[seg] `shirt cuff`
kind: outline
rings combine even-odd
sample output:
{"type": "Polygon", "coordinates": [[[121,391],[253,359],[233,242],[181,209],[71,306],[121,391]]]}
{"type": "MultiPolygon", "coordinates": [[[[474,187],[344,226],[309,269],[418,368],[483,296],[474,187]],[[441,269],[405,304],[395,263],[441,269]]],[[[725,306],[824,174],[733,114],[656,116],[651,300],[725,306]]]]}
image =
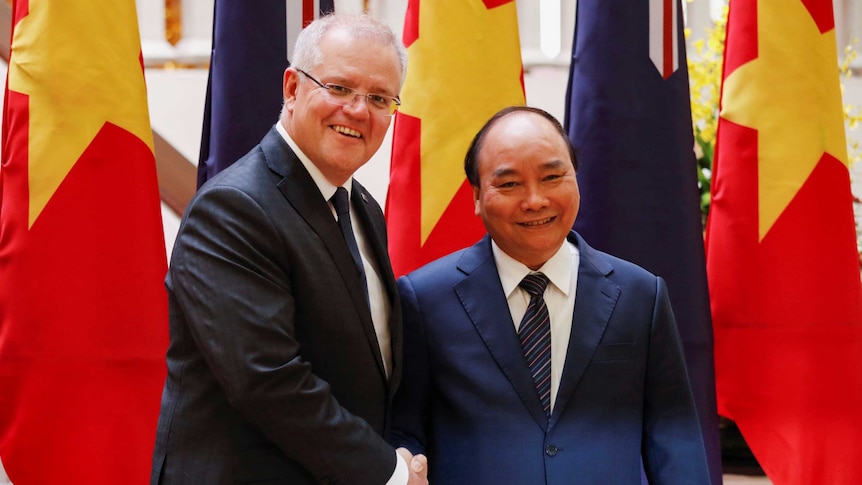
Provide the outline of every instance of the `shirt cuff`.
{"type": "Polygon", "coordinates": [[[396,452],[396,466],[391,477],[386,483],[386,485],[407,485],[409,478],[409,471],[408,466],[404,458],[396,452]]]}

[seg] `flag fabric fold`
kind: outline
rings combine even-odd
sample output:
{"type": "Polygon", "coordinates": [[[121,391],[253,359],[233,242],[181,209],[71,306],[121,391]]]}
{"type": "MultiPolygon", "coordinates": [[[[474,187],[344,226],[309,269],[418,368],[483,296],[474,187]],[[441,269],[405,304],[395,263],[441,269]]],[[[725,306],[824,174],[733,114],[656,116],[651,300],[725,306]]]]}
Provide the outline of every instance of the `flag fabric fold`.
{"type": "Polygon", "coordinates": [[[474,215],[472,191],[463,171],[463,160],[472,138],[489,118],[502,107],[525,104],[516,5],[514,0],[410,0],[407,7],[403,37],[409,58],[409,69],[401,95],[403,103],[394,120],[392,155],[386,209],[390,255],[395,276],[404,274],[430,261],[476,242],[485,232],[480,219],[474,215]]]}
{"type": "Polygon", "coordinates": [[[282,74],[289,65],[288,53],[301,29],[322,14],[334,11],[333,0],[305,0],[301,2],[280,0],[215,0],[214,7],[212,49],[206,97],[198,172],[198,187],[251,150],[263,137],[278,119],[283,98],[282,89],[282,74]]]}
{"type": "Polygon", "coordinates": [[[578,0],[567,100],[566,127],[579,156],[578,178],[581,192],[581,208],[574,227],[595,247],[641,265],[666,280],[682,341],[703,432],[712,483],[721,484],[721,466],[714,384],[713,345],[705,264],[702,222],[700,210],[687,72],[680,1],[578,0]]]}
{"type": "Polygon", "coordinates": [[[2,167],[0,171],[0,415],[0,458],[11,481],[17,485],[55,483],[132,484],[148,482],[168,345],[167,296],[163,285],[167,264],[135,2],[130,0],[16,0],[13,5],[13,33],[4,109],[2,167]]]}
{"type": "Polygon", "coordinates": [[[706,243],[707,266],[715,336],[716,377],[719,413],[733,420],[766,473],[775,484],[856,484],[862,479],[862,422],[858,415],[862,400],[862,287],[852,205],[833,11],[831,0],[731,0],[727,28],[720,112],[706,243]]]}

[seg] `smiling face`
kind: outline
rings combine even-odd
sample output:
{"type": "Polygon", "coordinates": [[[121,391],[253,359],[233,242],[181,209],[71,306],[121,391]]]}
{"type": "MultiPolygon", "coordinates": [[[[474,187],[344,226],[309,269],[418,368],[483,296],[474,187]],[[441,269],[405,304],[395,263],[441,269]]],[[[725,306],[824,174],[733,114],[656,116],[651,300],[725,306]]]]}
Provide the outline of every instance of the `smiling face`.
{"type": "MultiPolygon", "coordinates": [[[[369,160],[380,147],[392,118],[369,111],[366,101],[361,95],[349,106],[340,106],[327,101],[327,91],[291,68],[285,71],[283,87],[285,104],[281,119],[286,130],[299,147],[321,171],[332,184],[341,185],[359,168],[369,160]]],[[[344,28],[336,26],[326,31],[319,44],[322,60],[308,72],[323,84],[332,83],[352,88],[361,93],[373,93],[394,96],[399,94],[401,79],[400,63],[395,49],[372,37],[354,36],[344,28]]]]}
{"type": "Polygon", "coordinates": [[[478,186],[473,187],[476,214],[481,217],[488,233],[505,253],[534,270],[538,269],[561,247],[573,225],[579,209],[580,196],[574,168],[567,143],[550,121],[537,114],[528,112],[513,112],[499,119],[488,129],[477,155],[478,186]]]}

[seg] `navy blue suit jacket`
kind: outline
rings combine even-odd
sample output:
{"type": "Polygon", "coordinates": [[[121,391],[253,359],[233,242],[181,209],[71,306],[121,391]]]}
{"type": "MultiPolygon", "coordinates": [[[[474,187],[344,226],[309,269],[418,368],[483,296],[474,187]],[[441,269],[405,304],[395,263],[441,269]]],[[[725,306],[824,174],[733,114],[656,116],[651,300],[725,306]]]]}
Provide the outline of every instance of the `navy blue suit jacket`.
{"type": "Polygon", "coordinates": [[[488,235],[473,246],[426,265],[398,280],[404,319],[404,375],[395,403],[394,444],[428,454],[431,484],[640,484],[642,464],[651,484],[709,484],[709,478],[701,433],[683,358],[683,353],[664,280],[637,266],[591,248],[575,231],[568,238],[581,251],[573,324],[560,386],[550,420],[545,416],[519,343],[498,275],[488,235]]]}

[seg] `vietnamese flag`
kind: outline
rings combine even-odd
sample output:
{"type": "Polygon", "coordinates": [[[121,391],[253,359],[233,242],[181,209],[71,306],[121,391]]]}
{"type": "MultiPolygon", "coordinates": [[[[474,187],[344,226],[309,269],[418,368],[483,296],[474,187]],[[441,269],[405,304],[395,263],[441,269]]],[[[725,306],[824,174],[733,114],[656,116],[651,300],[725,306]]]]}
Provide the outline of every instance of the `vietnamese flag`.
{"type": "Polygon", "coordinates": [[[390,255],[395,276],[402,275],[426,263],[476,242],[486,232],[480,219],[474,215],[473,193],[463,170],[464,158],[471,140],[487,120],[503,107],[525,103],[515,0],[410,0],[407,7],[403,40],[408,49],[409,65],[407,77],[401,93],[402,105],[394,120],[392,158],[386,208],[390,255]]]}
{"type": "Polygon", "coordinates": [[[3,154],[0,175],[0,458],[14,485],[76,483],[97,484],[145,484],[148,480],[165,368],[164,359],[168,341],[167,299],[163,284],[167,265],[135,2],[131,0],[16,0],[13,5],[13,34],[3,121],[3,154]]]}
{"type": "Polygon", "coordinates": [[[720,115],[706,243],[707,265],[714,326],[718,411],[735,421],[764,471],[775,484],[858,484],[862,478],[862,291],[854,226],[833,13],[830,0],[730,0],[720,115]]]}

